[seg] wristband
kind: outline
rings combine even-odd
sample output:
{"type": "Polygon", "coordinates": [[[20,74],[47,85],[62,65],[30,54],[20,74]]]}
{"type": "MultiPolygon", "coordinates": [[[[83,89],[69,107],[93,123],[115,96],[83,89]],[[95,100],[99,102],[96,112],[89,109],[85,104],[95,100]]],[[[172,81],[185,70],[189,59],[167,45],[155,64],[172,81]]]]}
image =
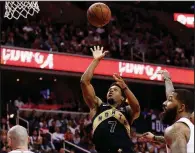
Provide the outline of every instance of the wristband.
{"type": "Polygon", "coordinates": [[[164,77],[164,81],[171,81],[171,78],[169,77],[164,77]]]}

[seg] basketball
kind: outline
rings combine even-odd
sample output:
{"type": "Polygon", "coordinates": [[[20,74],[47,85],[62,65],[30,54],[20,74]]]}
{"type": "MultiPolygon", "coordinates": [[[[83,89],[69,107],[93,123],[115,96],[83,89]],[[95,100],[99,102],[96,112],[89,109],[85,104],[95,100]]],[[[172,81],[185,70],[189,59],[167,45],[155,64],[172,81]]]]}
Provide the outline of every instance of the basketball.
{"type": "Polygon", "coordinates": [[[88,10],[87,13],[88,22],[92,25],[96,27],[102,27],[109,23],[111,18],[111,11],[110,9],[106,4],[102,3],[95,3],[91,5],[88,10]]]}

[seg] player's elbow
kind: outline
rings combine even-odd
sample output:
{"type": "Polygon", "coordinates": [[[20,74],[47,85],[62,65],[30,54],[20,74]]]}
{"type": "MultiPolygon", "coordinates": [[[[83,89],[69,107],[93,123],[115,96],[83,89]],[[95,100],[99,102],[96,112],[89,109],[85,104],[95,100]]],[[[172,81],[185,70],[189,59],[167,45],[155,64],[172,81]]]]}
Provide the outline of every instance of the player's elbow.
{"type": "Polygon", "coordinates": [[[140,105],[138,104],[134,109],[133,113],[134,111],[134,119],[136,119],[140,116],[141,108],[140,110],[140,105]]]}
{"type": "Polygon", "coordinates": [[[141,113],[135,113],[134,120],[138,118],[139,118],[140,114],[141,113]]]}
{"type": "Polygon", "coordinates": [[[81,86],[84,86],[90,84],[90,81],[85,79],[82,77],[81,78],[80,82],[81,86]]]}
{"type": "Polygon", "coordinates": [[[85,85],[90,83],[90,81],[86,79],[84,79],[86,78],[82,76],[80,82],[81,85],[85,85]]]}

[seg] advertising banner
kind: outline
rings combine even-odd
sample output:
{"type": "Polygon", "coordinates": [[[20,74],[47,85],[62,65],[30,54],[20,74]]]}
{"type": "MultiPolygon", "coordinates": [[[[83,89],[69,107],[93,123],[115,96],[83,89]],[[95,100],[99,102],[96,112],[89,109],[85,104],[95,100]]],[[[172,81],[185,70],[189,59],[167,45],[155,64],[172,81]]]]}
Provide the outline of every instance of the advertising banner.
{"type": "MultiPolygon", "coordinates": [[[[93,59],[90,57],[73,55],[53,53],[51,52],[42,52],[20,48],[21,49],[5,47],[1,47],[1,64],[9,66],[23,67],[41,69],[52,70],[68,72],[83,73],[87,68],[93,59]]],[[[168,70],[171,74],[173,83],[176,83],[192,85],[194,84],[194,71],[191,69],[180,68],[160,65],[145,64],[128,61],[113,60],[107,59],[103,59],[100,63],[96,69],[95,72],[96,75],[107,76],[111,76],[115,73],[119,73],[122,77],[127,78],[146,80],[164,81],[161,75],[157,74],[158,71],[164,69],[168,70]]]]}

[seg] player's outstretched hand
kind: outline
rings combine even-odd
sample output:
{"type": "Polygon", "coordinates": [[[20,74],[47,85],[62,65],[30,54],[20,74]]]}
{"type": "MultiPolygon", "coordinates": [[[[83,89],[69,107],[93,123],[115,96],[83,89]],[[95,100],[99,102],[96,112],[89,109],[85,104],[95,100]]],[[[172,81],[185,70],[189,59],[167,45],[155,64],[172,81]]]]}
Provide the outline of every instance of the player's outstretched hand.
{"type": "Polygon", "coordinates": [[[153,141],[154,139],[154,134],[151,133],[151,132],[147,132],[143,134],[139,137],[139,140],[143,140],[146,139],[148,141],[153,141]]]}
{"type": "Polygon", "coordinates": [[[161,74],[164,79],[171,79],[171,77],[168,71],[166,70],[161,70],[157,72],[159,73],[157,74],[161,74]]]}
{"type": "Polygon", "coordinates": [[[102,46],[101,48],[98,46],[94,46],[94,48],[90,48],[90,49],[92,52],[94,59],[101,60],[104,56],[105,58],[105,55],[109,52],[107,51],[103,51],[104,48],[102,46]]]}
{"type": "Polygon", "coordinates": [[[120,75],[116,73],[114,73],[113,76],[114,79],[119,86],[123,89],[127,87],[126,83],[124,81],[120,75]]]}

